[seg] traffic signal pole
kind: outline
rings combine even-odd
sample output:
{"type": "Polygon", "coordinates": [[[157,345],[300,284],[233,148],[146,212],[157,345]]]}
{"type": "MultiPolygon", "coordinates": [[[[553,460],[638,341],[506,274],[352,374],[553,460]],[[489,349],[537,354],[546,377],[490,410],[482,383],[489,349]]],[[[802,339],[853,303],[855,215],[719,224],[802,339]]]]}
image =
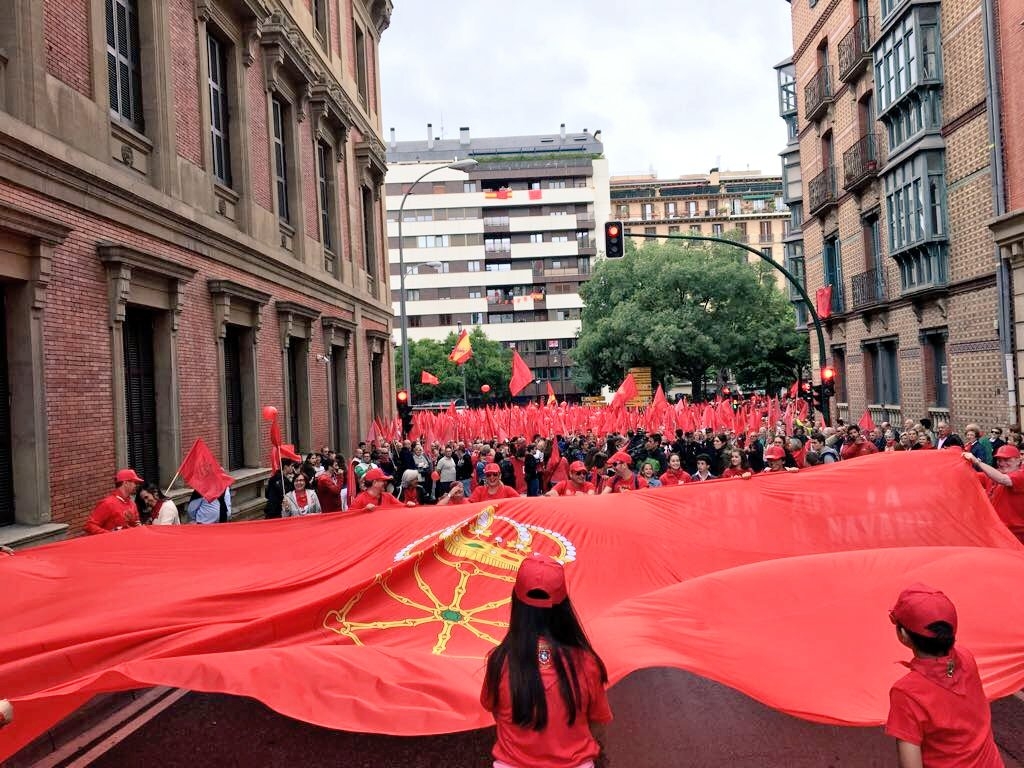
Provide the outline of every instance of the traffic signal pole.
{"type": "MultiPolygon", "coordinates": [[[[805,289],[795,277],[781,265],[751,246],[725,238],[711,236],[670,234],[659,235],[655,234],[639,234],[627,233],[620,222],[607,222],[606,227],[606,234],[610,226],[618,225],[619,237],[651,239],[666,239],[705,242],[714,242],[737,247],[752,253],[784,275],[790,285],[795,288],[804,302],[815,328],[819,357],[819,368],[826,367],[826,354],[824,336],[820,319],[805,289]]],[[[828,392],[823,388],[821,405],[823,418],[826,426],[831,426],[831,418],[828,392]]]]}

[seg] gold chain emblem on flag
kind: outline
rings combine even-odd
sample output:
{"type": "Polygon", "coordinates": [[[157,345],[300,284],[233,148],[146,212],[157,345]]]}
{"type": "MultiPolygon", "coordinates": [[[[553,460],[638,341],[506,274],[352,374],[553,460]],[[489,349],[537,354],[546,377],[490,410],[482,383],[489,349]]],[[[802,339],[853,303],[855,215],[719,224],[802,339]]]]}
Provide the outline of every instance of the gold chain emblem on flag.
{"type": "Polygon", "coordinates": [[[542,552],[565,564],[576,560],[576,547],[561,533],[496,514],[496,506],[486,507],[475,519],[431,533],[414,541],[395,554],[395,566],[376,576],[371,582],[350,596],[342,609],[328,612],[322,626],[360,646],[388,640],[386,633],[424,627],[423,637],[431,640],[433,654],[448,652],[456,632],[461,631],[456,655],[484,656],[488,647],[499,643],[507,626],[507,607],[515,575],[522,560],[534,552],[542,552]]]}

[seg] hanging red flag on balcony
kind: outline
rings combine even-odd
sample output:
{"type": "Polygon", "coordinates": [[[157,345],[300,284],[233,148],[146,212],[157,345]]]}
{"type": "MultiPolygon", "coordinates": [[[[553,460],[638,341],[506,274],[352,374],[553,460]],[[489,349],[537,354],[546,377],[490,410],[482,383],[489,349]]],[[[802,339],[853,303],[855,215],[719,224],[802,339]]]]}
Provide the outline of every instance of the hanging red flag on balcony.
{"type": "Polygon", "coordinates": [[[829,284],[818,289],[816,293],[816,310],[819,318],[824,319],[830,317],[832,308],[832,303],[833,287],[829,284]]]}

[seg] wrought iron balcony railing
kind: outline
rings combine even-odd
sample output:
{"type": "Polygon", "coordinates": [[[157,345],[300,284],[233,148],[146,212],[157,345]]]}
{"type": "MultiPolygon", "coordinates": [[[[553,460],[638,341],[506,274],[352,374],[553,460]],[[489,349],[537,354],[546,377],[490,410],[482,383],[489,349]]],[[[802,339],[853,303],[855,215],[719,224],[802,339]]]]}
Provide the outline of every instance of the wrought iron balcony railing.
{"type": "Polygon", "coordinates": [[[819,68],[805,87],[805,96],[804,100],[805,112],[805,118],[812,121],[817,119],[826,112],[828,107],[833,101],[833,91],[831,81],[831,67],[826,65],[819,68]]]}
{"type": "Polygon", "coordinates": [[[867,307],[888,302],[889,295],[885,272],[883,268],[876,268],[853,276],[851,281],[852,295],[852,308],[856,310],[867,307]]]}
{"type": "Polygon", "coordinates": [[[867,134],[859,139],[851,148],[843,154],[844,176],[844,187],[851,192],[876,176],[881,165],[878,150],[878,142],[875,134],[867,134]]]}
{"type": "Polygon", "coordinates": [[[837,203],[837,189],[834,166],[827,166],[823,171],[808,182],[808,210],[811,215],[822,213],[837,203]]]}
{"type": "Polygon", "coordinates": [[[871,47],[874,36],[874,18],[869,16],[859,17],[850,30],[841,40],[838,47],[838,56],[839,62],[838,71],[839,79],[844,82],[850,82],[864,70],[871,59],[871,47]]]}

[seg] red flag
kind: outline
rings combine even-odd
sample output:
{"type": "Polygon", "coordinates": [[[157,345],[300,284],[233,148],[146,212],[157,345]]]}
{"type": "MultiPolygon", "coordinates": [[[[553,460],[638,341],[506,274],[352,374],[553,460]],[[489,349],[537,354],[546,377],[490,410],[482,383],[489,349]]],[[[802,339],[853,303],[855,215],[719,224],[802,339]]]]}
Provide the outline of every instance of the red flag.
{"type": "Polygon", "coordinates": [[[611,404],[611,408],[620,408],[625,406],[638,395],[638,390],[634,378],[630,372],[625,378],[616,393],[611,404]]]}
{"type": "Polygon", "coordinates": [[[1024,601],[991,586],[1024,582],[1024,550],[1001,522],[961,456],[936,450],[877,454],[803,472],[618,495],[553,499],[503,499],[479,522],[485,502],[451,507],[394,508],[358,515],[319,515],[189,531],[136,529],[54,543],[2,561],[0,679],[18,714],[0,738],[0,761],[44,732],[73,706],[96,694],[159,685],[257,698],[280,713],[340,730],[424,735],[486,727],[494,719],[479,703],[485,657],[509,617],[510,583],[527,550],[564,559],[572,599],[615,684],[640,667],[678,667],[728,684],[778,710],[813,720],[864,726],[885,722],[890,685],[904,673],[886,613],[901,589],[916,579],[945,591],[965,618],[957,640],[974,651],[988,697],[1008,695],[1024,686],[1024,601]],[[175,589],[124,590],[123,584],[175,584],[175,589]],[[730,510],[715,526],[706,524],[710,508],[730,510]],[[273,541],[273,569],[263,555],[273,541]],[[843,647],[843,664],[834,664],[836,647],[843,647]],[[850,627],[858,627],[857,643],[849,643],[850,627]],[[829,668],[828,685],[821,685],[821,669],[829,668]],[[693,617],[714,616],[713,627],[693,617]]]}
{"type": "Polygon", "coordinates": [[[538,189],[530,189],[528,193],[528,198],[531,200],[537,200],[542,199],[542,190],[538,189]]]}
{"type": "Polygon", "coordinates": [[[468,331],[464,329],[459,335],[456,343],[448,357],[449,360],[457,365],[462,365],[472,357],[473,353],[468,331]]]}
{"type": "Polygon", "coordinates": [[[270,456],[270,466],[277,469],[280,469],[282,459],[287,459],[296,462],[302,461],[302,457],[295,451],[293,444],[284,444],[272,448],[270,456]]]}
{"type": "Polygon", "coordinates": [[[210,502],[218,498],[233,483],[234,478],[225,472],[216,460],[208,447],[201,438],[197,438],[186,455],[179,469],[179,473],[186,484],[202,495],[205,500],[210,502]]]}
{"type": "Polygon", "coordinates": [[[876,426],[869,411],[865,410],[858,423],[858,425],[863,432],[868,432],[876,428],[876,426]]]}
{"type": "Polygon", "coordinates": [[[437,377],[425,370],[421,370],[421,384],[434,385],[439,385],[439,380],[437,377]]]}
{"type": "Polygon", "coordinates": [[[653,399],[652,406],[655,410],[659,410],[664,407],[668,407],[669,405],[665,395],[661,384],[659,383],[653,399]]]}
{"type": "Polygon", "coordinates": [[[557,399],[554,391],[550,382],[547,382],[547,399],[546,403],[549,407],[557,404],[557,399]]]}
{"type": "Polygon", "coordinates": [[[270,434],[270,441],[273,446],[278,447],[282,445],[283,441],[276,413],[271,423],[270,434]]]}
{"type": "Polygon", "coordinates": [[[509,386],[510,394],[514,396],[518,395],[525,387],[534,381],[534,376],[531,370],[516,350],[513,350],[512,363],[512,375],[509,386]]]}
{"type": "Polygon", "coordinates": [[[825,319],[831,316],[833,288],[830,284],[818,289],[815,296],[817,313],[820,319],[825,319]]]}

